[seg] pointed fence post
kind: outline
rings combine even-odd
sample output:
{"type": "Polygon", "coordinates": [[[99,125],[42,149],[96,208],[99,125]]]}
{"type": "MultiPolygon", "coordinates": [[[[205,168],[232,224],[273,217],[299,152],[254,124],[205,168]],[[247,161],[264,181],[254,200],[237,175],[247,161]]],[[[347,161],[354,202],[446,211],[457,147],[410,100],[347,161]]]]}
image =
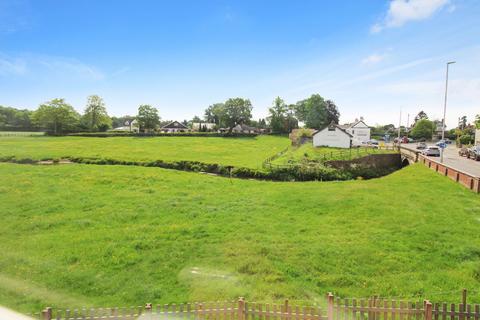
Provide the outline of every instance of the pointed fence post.
{"type": "Polygon", "coordinates": [[[243,297],[240,297],[238,301],[238,320],[244,320],[245,318],[245,301],[243,297]]]}
{"type": "Polygon", "coordinates": [[[52,309],[50,307],[46,307],[42,312],[41,315],[42,313],[42,320],[52,320],[52,309]]]}
{"type": "Polygon", "coordinates": [[[431,302],[427,300],[424,304],[424,316],[425,314],[424,320],[432,320],[432,304],[431,302]]]}
{"type": "Polygon", "coordinates": [[[327,314],[328,320],[333,320],[334,318],[334,295],[330,292],[329,291],[327,298],[327,314]]]}

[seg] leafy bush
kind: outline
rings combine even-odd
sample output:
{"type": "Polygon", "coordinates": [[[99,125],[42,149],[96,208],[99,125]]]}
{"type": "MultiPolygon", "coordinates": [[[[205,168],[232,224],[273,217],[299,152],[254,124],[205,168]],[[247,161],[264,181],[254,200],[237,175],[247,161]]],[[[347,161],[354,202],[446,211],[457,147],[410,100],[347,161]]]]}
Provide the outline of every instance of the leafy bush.
{"type": "Polygon", "coordinates": [[[159,132],[147,133],[141,133],[125,132],[112,131],[108,132],[83,132],[67,134],[70,136],[91,137],[126,137],[130,136],[145,137],[159,137],[163,136],[176,137],[254,137],[258,135],[254,133],[229,133],[207,132],[188,132],[166,133],[159,132]]]}

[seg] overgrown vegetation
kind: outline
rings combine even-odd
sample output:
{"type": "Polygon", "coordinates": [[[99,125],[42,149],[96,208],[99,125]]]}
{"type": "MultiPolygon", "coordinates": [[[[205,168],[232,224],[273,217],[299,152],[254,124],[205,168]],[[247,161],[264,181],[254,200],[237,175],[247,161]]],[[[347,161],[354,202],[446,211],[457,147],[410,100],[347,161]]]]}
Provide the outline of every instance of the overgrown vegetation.
{"type": "Polygon", "coordinates": [[[281,166],[292,165],[313,165],[327,161],[334,160],[349,160],[365,156],[369,154],[382,154],[395,152],[391,150],[367,148],[356,148],[350,149],[327,147],[314,147],[310,142],[297,147],[291,147],[286,153],[272,161],[273,165],[281,166]]]}
{"type": "MultiPolygon", "coordinates": [[[[35,166],[2,163],[0,167],[2,182],[0,189],[0,250],[0,303],[26,312],[38,310],[46,305],[57,307],[105,306],[229,299],[243,296],[256,301],[277,301],[282,299],[320,301],[328,290],[343,296],[364,296],[427,297],[433,301],[458,299],[456,291],[460,288],[474,289],[480,285],[480,236],[478,232],[480,215],[479,196],[422,166],[411,166],[386,177],[367,181],[284,183],[222,178],[178,171],[139,167],[76,165],[35,166]]],[[[470,295],[472,302],[479,298],[478,292],[470,295]]]]}

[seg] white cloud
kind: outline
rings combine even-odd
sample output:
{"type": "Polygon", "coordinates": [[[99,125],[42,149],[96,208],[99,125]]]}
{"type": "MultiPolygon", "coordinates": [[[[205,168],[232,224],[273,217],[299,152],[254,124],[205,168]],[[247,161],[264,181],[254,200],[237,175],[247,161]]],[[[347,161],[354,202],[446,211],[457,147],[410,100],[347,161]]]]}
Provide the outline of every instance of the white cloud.
{"type": "Polygon", "coordinates": [[[380,54],[374,53],[363,59],[362,59],[361,63],[364,65],[370,65],[378,63],[382,61],[386,58],[386,54],[380,54]]]}
{"type": "Polygon", "coordinates": [[[0,56],[0,75],[22,75],[26,73],[27,71],[27,67],[26,62],[22,59],[15,59],[1,58],[0,56]]]}
{"type": "MultiPolygon", "coordinates": [[[[389,8],[386,16],[381,23],[377,23],[372,26],[370,30],[373,33],[377,33],[386,28],[399,27],[410,21],[415,21],[427,19],[442,8],[449,4],[449,0],[392,0],[389,5],[389,8]]],[[[454,8],[453,4],[450,8],[454,8]]]]}
{"type": "Polygon", "coordinates": [[[57,73],[61,74],[74,75],[78,77],[93,80],[101,80],[105,78],[105,75],[100,71],[94,67],[83,63],[75,59],[66,58],[60,57],[50,57],[46,58],[43,58],[38,62],[42,65],[57,73]]]}
{"type": "MultiPolygon", "coordinates": [[[[27,76],[35,78],[42,77],[60,76],[69,79],[98,80],[102,80],[106,77],[104,73],[95,67],[84,63],[76,59],[63,57],[25,54],[17,57],[8,56],[0,53],[0,76],[27,76]]],[[[126,72],[127,70],[120,69],[121,72],[126,72]]]]}

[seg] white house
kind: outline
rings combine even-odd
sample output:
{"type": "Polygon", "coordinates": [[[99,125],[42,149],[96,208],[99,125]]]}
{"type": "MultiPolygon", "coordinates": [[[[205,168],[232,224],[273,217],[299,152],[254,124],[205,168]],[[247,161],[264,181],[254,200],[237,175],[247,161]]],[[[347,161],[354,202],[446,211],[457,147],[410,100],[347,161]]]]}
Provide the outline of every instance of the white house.
{"type": "Polygon", "coordinates": [[[475,145],[480,145],[480,129],[476,129],[475,138],[475,145]]]}
{"type": "Polygon", "coordinates": [[[160,130],[161,132],[172,133],[181,132],[185,132],[189,131],[189,128],[182,123],[181,123],[178,121],[173,121],[161,127],[160,130]]]}
{"type": "Polygon", "coordinates": [[[352,144],[355,145],[360,145],[364,142],[366,142],[371,139],[370,138],[371,136],[370,132],[370,128],[367,126],[362,117],[361,116],[360,120],[355,119],[355,122],[349,124],[341,125],[340,124],[340,128],[345,130],[347,132],[353,136],[352,140],[352,144]]]}
{"type": "Polygon", "coordinates": [[[134,132],[138,132],[139,130],[138,121],[135,119],[131,121],[126,121],[124,126],[114,128],[108,131],[115,131],[134,132]]]}
{"type": "Polygon", "coordinates": [[[332,123],[327,127],[318,131],[313,134],[313,146],[316,147],[325,146],[329,147],[346,148],[350,148],[353,136],[345,130],[338,125],[333,123],[332,123]]]}

